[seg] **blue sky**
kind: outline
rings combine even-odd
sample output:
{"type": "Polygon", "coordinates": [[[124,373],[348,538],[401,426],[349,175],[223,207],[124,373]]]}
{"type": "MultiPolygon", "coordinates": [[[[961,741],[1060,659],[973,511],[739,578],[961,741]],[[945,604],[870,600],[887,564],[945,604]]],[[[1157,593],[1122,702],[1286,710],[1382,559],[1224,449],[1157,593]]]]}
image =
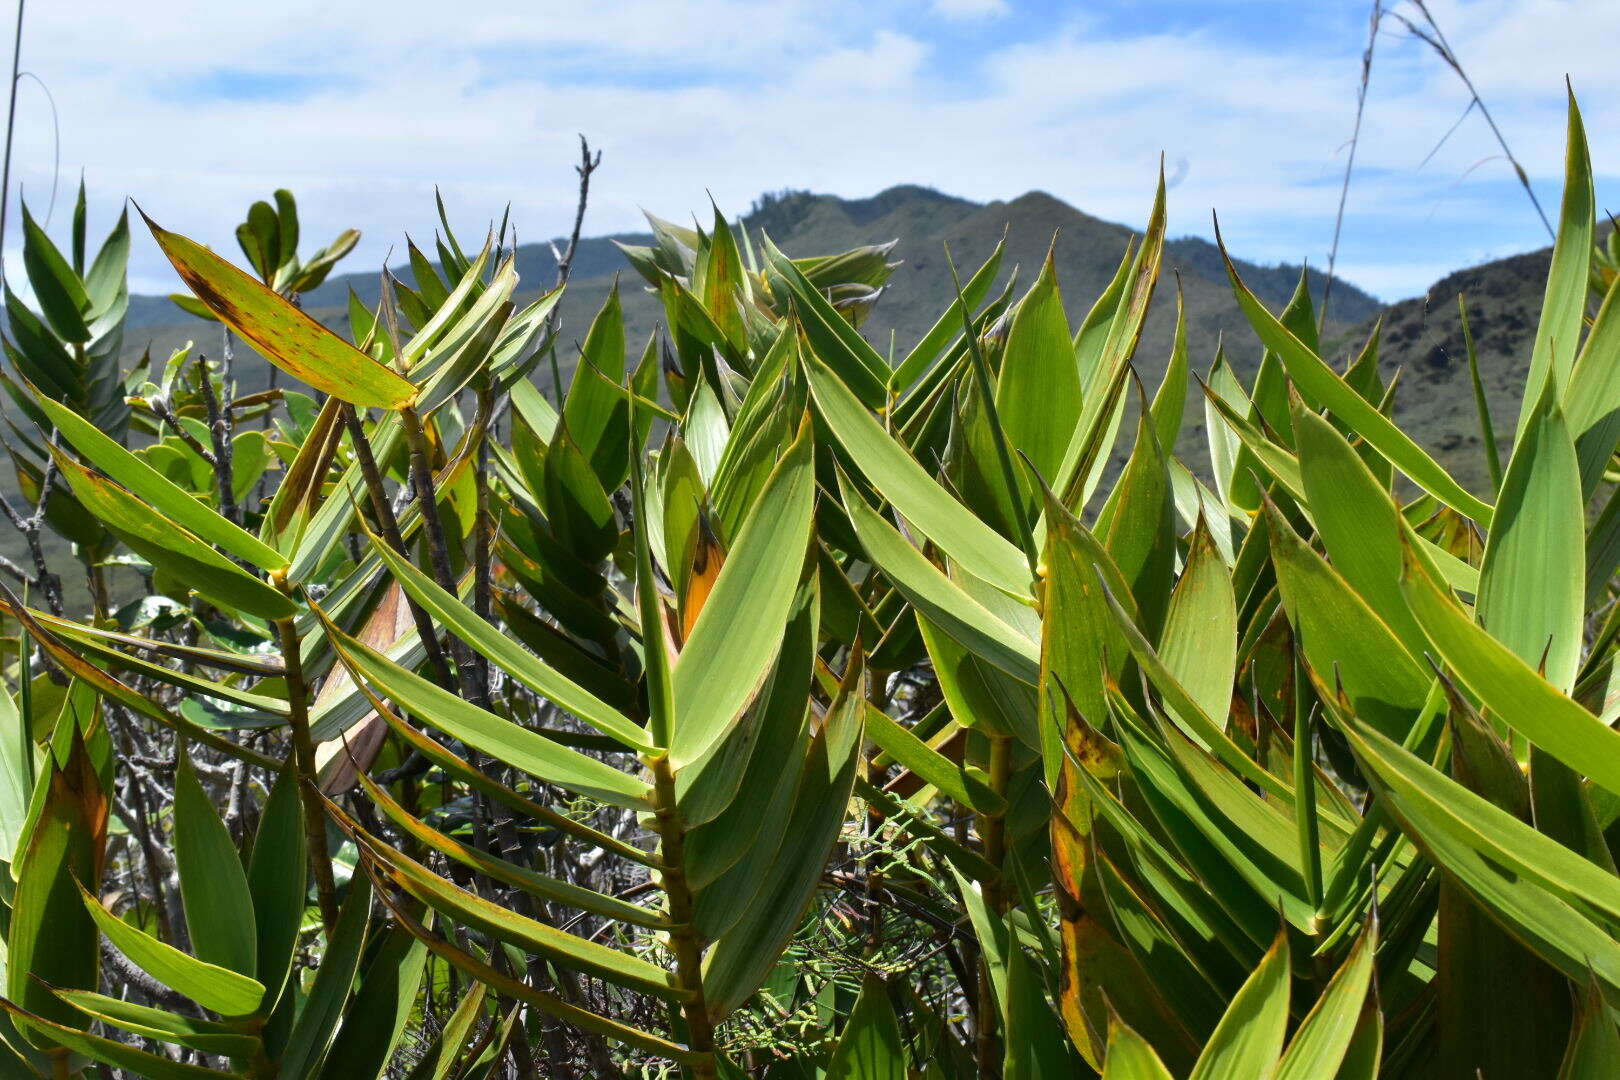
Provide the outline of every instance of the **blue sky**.
{"type": "MultiPolygon", "coordinates": [[[[62,147],[56,227],[64,225],[66,192],[83,169],[100,228],[129,194],[165,225],[232,251],[231,230],[249,202],[282,185],[298,192],[312,243],[352,224],[366,237],[345,268],[371,271],[406,232],[430,234],[435,182],[459,220],[474,230],[510,203],[524,238],[561,233],[572,215],[575,132],[585,131],[606,153],[586,231],[636,229],[640,206],[672,218],[705,206],[710,192],[727,211],[742,211],[759,192],[793,186],[857,197],[911,181],[984,201],[1042,188],[1100,217],[1140,223],[1161,151],[1179,180],[1170,198],[1172,232],[1210,236],[1212,208],[1237,253],[1257,259],[1326,262],[1371,4],[1261,0],[775,0],[490,1],[458,6],[435,0],[287,0],[278,6],[81,0],[30,8],[23,66],[48,84],[59,109],[62,147]]],[[[1455,75],[1389,19],[1380,40],[1339,265],[1345,276],[1387,299],[1415,294],[1448,270],[1546,243],[1545,233],[1478,115],[1469,116],[1425,164],[1468,103],[1455,75]]],[[[1561,181],[1565,74],[1575,82],[1591,132],[1601,207],[1620,172],[1620,67],[1613,63],[1620,5],[1602,0],[1435,0],[1430,5],[1552,213],[1561,181]]],[[[53,185],[53,130],[43,93],[24,83],[14,173],[40,215],[53,185]]],[[[135,288],[162,291],[173,281],[150,242],[134,252],[135,288]]]]}

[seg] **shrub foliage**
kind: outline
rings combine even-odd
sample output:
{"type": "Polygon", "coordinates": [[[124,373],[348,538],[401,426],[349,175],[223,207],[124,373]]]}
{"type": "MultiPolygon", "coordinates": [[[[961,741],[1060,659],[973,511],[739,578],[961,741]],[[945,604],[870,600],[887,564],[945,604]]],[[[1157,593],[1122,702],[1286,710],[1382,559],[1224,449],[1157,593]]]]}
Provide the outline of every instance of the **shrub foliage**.
{"type": "Polygon", "coordinates": [[[1595,252],[1592,176],[1573,102],[1562,225],[1510,453],[1491,492],[1468,491],[1399,428],[1375,334],[1345,365],[1325,361],[1308,290],[1274,315],[1232,274],[1233,294],[1265,348],[1248,385],[1220,353],[1192,390],[1184,327],[1162,384],[1150,393],[1131,366],[1163,263],[1165,191],[1108,289],[1073,327],[1050,262],[1020,291],[993,254],[910,351],[884,353],[859,332],[893,272],[886,246],[794,258],[716,215],[708,230],[654,220],[656,242],[624,253],[665,314],[651,341],[628,342],[616,292],[586,328],[558,324],[559,286],[522,301],[506,229],[465,248],[445,222],[434,262],[411,245],[412,285],[386,276],[379,308],[351,302],[346,337],[312,320],[296,303],[355,243],[349,233],[305,260],[291,195],[254,205],[238,234],[249,270],[147,221],[224,347],[121,368],[128,219],[87,259],[83,195],[67,253],[26,220],[27,301],[7,290],[9,428],[25,557],[4,565],[11,693],[0,694],[0,839],[7,953],[0,1021],[0,1074],[23,1077],[491,1077],[1047,1078],[1598,1077],[1620,1068],[1620,740],[1616,692],[1620,323],[1609,251],[1595,252]],[[1189,412],[1205,418],[1207,459],[1175,457],[1189,412]],[[86,586],[53,574],[51,534],[70,544],[86,586]],[[260,389],[259,357],[292,382],[260,389]]]}

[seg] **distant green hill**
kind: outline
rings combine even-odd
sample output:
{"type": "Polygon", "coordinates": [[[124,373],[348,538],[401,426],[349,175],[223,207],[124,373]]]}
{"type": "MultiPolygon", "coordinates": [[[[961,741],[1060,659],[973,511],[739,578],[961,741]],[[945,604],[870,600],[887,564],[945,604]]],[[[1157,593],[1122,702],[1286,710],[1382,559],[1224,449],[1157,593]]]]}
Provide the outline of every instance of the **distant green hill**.
{"type": "MultiPolygon", "coordinates": [[[[828,253],[864,244],[899,240],[893,256],[903,263],[863,330],[882,349],[893,339],[902,350],[922,334],[949,302],[951,285],[942,250],[947,242],[965,273],[987,257],[1004,234],[1009,245],[1005,268],[1019,267],[1022,282],[1030,281],[1055,237],[1059,277],[1071,319],[1079,320],[1112,277],[1132,229],[1092,217],[1047,194],[1033,191],[1008,202],[978,203],[908,184],[862,200],[792,191],[762,198],[742,221],[753,237],[763,234],[794,256],[828,253]]],[[[566,335],[580,336],[617,277],[621,282],[631,340],[642,340],[655,329],[661,312],[612,242],[647,243],[647,234],[582,239],[562,309],[566,335]]],[[[1180,272],[1196,356],[1208,359],[1217,335],[1225,333],[1243,367],[1253,338],[1232,302],[1216,248],[1202,239],[1184,238],[1167,244],[1166,269],[1180,272]]],[[[155,356],[195,338],[206,349],[215,329],[183,315],[164,297],[133,297],[126,339],[133,350],[151,347],[155,356]]],[[[346,325],[344,306],[351,287],[368,306],[378,300],[378,274],[367,272],[336,276],[305,297],[305,308],[337,329],[346,325]]],[[[1139,362],[1145,377],[1157,377],[1168,357],[1173,321],[1174,277],[1169,273],[1145,333],[1139,362]]],[[[1381,310],[1380,302],[1342,279],[1334,286],[1330,340],[1381,310]]],[[[1299,266],[1238,264],[1254,291],[1272,304],[1283,304],[1298,282],[1299,266]]],[[[528,296],[552,284],[556,267],[549,244],[537,243],[518,247],[518,269],[528,296]]],[[[1319,295],[1325,275],[1312,271],[1313,290],[1319,295]]],[[[677,208],[650,207],[674,219],[683,216],[677,208]]]]}

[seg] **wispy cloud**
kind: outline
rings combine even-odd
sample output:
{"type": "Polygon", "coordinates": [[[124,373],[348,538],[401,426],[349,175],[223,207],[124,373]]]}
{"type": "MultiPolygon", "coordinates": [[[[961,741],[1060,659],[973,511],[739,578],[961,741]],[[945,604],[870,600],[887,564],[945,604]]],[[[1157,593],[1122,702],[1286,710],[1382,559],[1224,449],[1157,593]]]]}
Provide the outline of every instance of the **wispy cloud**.
{"type": "MultiPolygon", "coordinates": [[[[32,7],[23,63],[49,84],[61,109],[64,173],[85,169],[98,217],[108,223],[121,197],[134,194],[159,221],[234,252],[231,230],[249,202],[282,185],[297,190],[312,239],[358,225],[366,238],[348,266],[372,269],[404,231],[431,233],[434,184],[469,228],[510,204],[526,238],[561,233],[572,215],[574,134],[583,130],[606,152],[587,228],[598,233],[637,227],[641,205],[675,217],[715,199],[738,211],[762,190],[793,186],[864,196],[898,182],[921,182],[973,198],[1005,198],[1040,187],[1102,217],[1139,221],[1161,153],[1188,166],[1172,197],[1172,231],[1208,235],[1212,207],[1233,245],[1250,258],[1325,261],[1365,27],[1363,12],[1269,0],[1111,0],[1082,9],[1054,0],[779,0],[621,0],[605,3],[485,0],[475,18],[433,0],[289,0],[279,5],[194,5],[187,0],[88,1],[32,7]]],[[[1391,32],[1381,43],[1340,266],[1349,278],[1388,297],[1413,292],[1454,266],[1545,242],[1486,131],[1471,119],[1422,170],[1417,167],[1467,104],[1453,76],[1418,44],[1391,32]]],[[[1620,73],[1612,62],[1620,5],[1553,0],[1430,0],[1545,199],[1556,203],[1563,134],[1563,75],[1571,74],[1588,115],[1602,203],[1620,166],[1620,73]]],[[[42,98],[25,83],[15,169],[32,201],[51,186],[51,131],[42,98]]],[[[143,243],[134,253],[137,288],[166,289],[171,280],[154,248],[143,243]]]]}

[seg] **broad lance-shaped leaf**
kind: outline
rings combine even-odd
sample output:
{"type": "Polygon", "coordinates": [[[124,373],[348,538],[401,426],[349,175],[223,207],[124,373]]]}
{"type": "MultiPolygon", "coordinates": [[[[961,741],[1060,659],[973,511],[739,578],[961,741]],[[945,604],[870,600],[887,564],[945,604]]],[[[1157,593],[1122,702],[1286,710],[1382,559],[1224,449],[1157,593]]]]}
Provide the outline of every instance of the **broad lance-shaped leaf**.
{"type": "Polygon", "coordinates": [[[1172,1075],[1148,1041],[1127,1025],[1115,1014],[1111,1014],[1108,1032],[1107,1054],[1102,1075],[1103,1080],[1173,1080],[1172,1075]]]}
{"type": "Polygon", "coordinates": [[[1296,397],[1293,402],[1293,426],[1306,505],[1333,566],[1346,583],[1384,620],[1413,656],[1421,656],[1428,642],[1408,610],[1398,587],[1402,556],[1400,513],[1385,484],[1381,484],[1343,435],[1328,420],[1310,410],[1296,397]]]}
{"type": "Polygon", "coordinates": [[[969,772],[934,749],[912,732],[874,706],[867,710],[867,732],[876,746],[928,784],[961,805],[979,813],[1000,814],[1006,811],[1006,801],[969,772]]]}
{"type": "Polygon", "coordinates": [[[1369,925],[1295,1033],[1278,1065],[1274,1080],[1313,1080],[1320,1077],[1335,1076],[1351,1047],[1364,1007],[1373,972],[1375,926],[1369,925]]]}
{"type": "Polygon", "coordinates": [[[828,1064],[825,1080],[906,1080],[907,1072],[905,1051],[897,1019],[884,982],[874,974],[866,977],[844,1030],[828,1064]]]}
{"type": "Polygon", "coordinates": [[[81,889],[81,902],[109,941],[132,962],[160,982],[207,1009],[228,1017],[251,1015],[258,1011],[265,996],[265,987],[255,979],[195,958],[141,931],[110,912],[94,897],[81,889]]]}
{"type": "Polygon", "coordinates": [[[38,404],[65,438],[81,455],[158,512],[202,539],[218,546],[270,573],[288,566],[286,558],[243,529],[222,517],[73,411],[42,394],[35,395],[38,404]]]}
{"type": "Polygon", "coordinates": [[[370,953],[353,998],[344,1005],[339,1030],[321,1065],[320,1080],[352,1080],[386,1075],[396,1047],[416,1009],[429,951],[408,929],[397,925],[388,929],[370,953]]]}
{"type": "Polygon", "coordinates": [[[1230,704],[1237,662],[1238,621],[1230,574],[1201,515],[1192,536],[1183,572],[1172,593],[1158,652],[1165,666],[1207,717],[1223,716],[1230,704]]]}
{"type": "Polygon", "coordinates": [[[1566,694],[1572,687],[1580,661],[1585,615],[1584,579],[1573,569],[1584,564],[1585,529],[1584,500],[1575,449],[1563,416],[1548,388],[1521,430],[1504,477],[1482,559],[1476,607],[1478,622],[1529,665],[1543,669],[1549,682],[1566,694]]]}
{"type": "Polygon", "coordinates": [[[88,991],[56,990],[56,996],[95,1019],[134,1034],[211,1054],[239,1058],[250,1058],[262,1049],[262,1041],[256,1036],[242,1032],[225,1023],[199,1019],[160,1009],[140,1005],[88,991]]]}
{"type": "Polygon", "coordinates": [[[373,546],[403,589],[459,638],[530,689],[603,732],[640,751],[653,748],[644,730],[620,711],[579,686],[524,649],[517,642],[471,610],[379,539],[373,546]]]}
{"type": "Polygon", "coordinates": [[[296,771],[289,767],[277,778],[263,806],[248,868],[248,885],[252,898],[256,937],[256,976],[272,995],[279,995],[291,972],[306,902],[308,869],[306,858],[306,840],[296,771]]]}
{"type": "Polygon", "coordinates": [[[1433,581],[1419,563],[1409,557],[1401,588],[1413,613],[1442,660],[1498,720],[1609,792],[1620,793],[1620,735],[1547,681],[1515,653],[1476,624],[1433,581]]]}
{"type": "Polygon", "coordinates": [[[1492,508],[1468,492],[1421,448],[1374,405],[1369,403],[1269,312],[1261,301],[1245,286],[1222,246],[1222,254],[1237,301],[1263,344],[1278,356],[1299,392],[1312,407],[1327,408],[1419,486],[1449,506],[1485,527],[1490,525],[1492,508]]]}
{"type": "Polygon", "coordinates": [[[648,785],[603,762],[559,744],[546,737],[482,709],[424,679],[327,622],[338,655],[356,679],[365,679],[385,698],[391,699],[420,721],[537,778],[622,807],[640,809],[647,807],[648,785]]]}
{"type": "Polygon", "coordinates": [[[634,925],[656,928],[667,927],[667,920],[659,913],[572,883],[541,874],[470,847],[412,815],[362,772],[357,778],[372,801],[406,834],[429,848],[474,868],[481,873],[539,897],[634,925]]]}
{"type": "Polygon", "coordinates": [[[753,696],[776,654],[808,552],[816,491],[809,416],[776,467],[727,559],[670,675],[675,714],[670,759],[676,769],[697,760],[726,733],[753,696]]]}
{"type": "Polygon", "coordinates": [[[1320,673],[1336,673],[1359,712],[1386,734],[1401,738],[1427,699],[1431,680],[1365,600],[1346,585],[1342,577],[1293,532],[1285,517],[1267,500],[1265,513],[1282,599],[1312,667],[1320,673]]]}
{"type": "Polygon", "coordinates": [[[1418,849],[1510,934],[1574,980],[1585,980],[1589,973],[1599,978],[1611,1008],[1620,1000],[1620,947],[1612,935],[1620,886],[1610,874],[1483,799],[1330,705],[1329,714],[1348,739],[1380,799],[1418,849]]]}
{"type": "Polygon", "coordinates": [[[75,497],[112,532],[134,551],[208,599],[222,606],[273,620],[296,614],[297,606],[274,587],[258,579],[129,492],[94,473],[54,447],[52,452],[75,497]]]}
{"type": "Polygon", "coordinates": [[[347,343],[254,278],[193,241],[163,229],[142,213],[158,244],[189,288],[219,317],[276,366],[316,388],[357,406],[396,409],[411,403],[417,391],[411,382],[347,343]]]}
{"type": "Polygon", "coordinates": [[[1103,442],[1111,446],[1121,414],[1120,401],[1116,395],[1122,388],[1141,337],[1163,264],[1163,248],[1167,222],[1164,174],[1161,162],[1155,195],[1140,249],[1107,290],[1076,338],[1076,353],[1082,368],[1085,397],[1081,420],[1072,433],[1056,474],[1044,480],[1063,497],[1067,506],[1076,510],[1089,498],[1108,452],[1103,442]],[[1096,335],[1088,333],[1093,316],[1102,319],[1108,299],[1115,296],[1112,314],[1106,319],[1107,333],[1091,361],[1096,335]],[[1078,485],[1080,499],[1074,498],[1078,485]]]}
{"type": "Polygon", "coordinates": [[[1569,385],[1585,314],[1597,208],[1586,135],[1573,90],[1568,91],[1565,178],[1559,224],[1529,368],[1517,432],[1522,437],[1538,404],[1534,396],[1546,382],[1559,394],[1569,385]]]}
{"type": "Polygon", "coordinates": [[[124,1043],[45,1020],[4,999],[0,999],[0,1005],[18,1024],[41,1032],[44,1037],[74,1052],[123,1070],[128,1074],[154,1080],[236,1080],[237,1074],[174,1061],[124,1043]]]}
{"type": "Polygon", "coordinates": [[[1223,1080],[1240,1077],[1265,1077],[1270,1075],[1282,1050],[1289,1016],[1290,974],[1290,951],[1286,934],[1280,933],[1275,942],[1232,1001],[1195,1065],[1189,1080],[1223,1080]]]}
{"type": "Polygon", "coordinates": [[[76,880],[99,880],[107,830],[108,802],[78,725],[74,724],[70,748],[60,764],[55,752],[48,753],[48,768],[35,778],[34,813],[11,871],[16,877],[6,941],[7,950],[6,995],[35,1012],[62,1022],[87,1026],[84,1018],[49,994],[48,985],[77,989],[95,989],[99,967],[96,931],[79,900],[76,880]]]}
{"type": "Polygon", "coordinates": [[[1080,374],[1057,281],[1054,254],[1049,252],[1037,281],[1017,307],[1009,329],[996,384],[996,405],[1008,439],[1043,476],[1053,476],[1060,464],[1070,433],[1079,422],[1082,401],[1080,374]]]}
{"type": "MultiPolygon", "coordinates": [[[[533,989],[526,983],[490,966],[482,960],[436,937],[384,890],[378,896],[398,923],[424,943],[431,952],[474,979],[474,995],[485,988],[504,997],[523,1003],[584,1030],[594,1032],[681,1064],[690,1064],[698,1056],[683,1046],[564,1001],[554,994],[533,989]]],[[[441,1056],[440,1067],[426,1075],[432,1080],[441,1080],[447,1074],[459,1047],[447,1046],[450,1037],[449,1028],[440,1046],[449,1051],[450,1062],[441,1056]]],[[[411,1073],[410,1080],[417,1080],[423,1073],[411,1073]]],[[[459,1005],[456,1016],[462,1013],[459,1005]]]]}
{"type": "Polygon", "coordinates": [[[842,693],[831,707],[825,724],[812,741],[799,787],[794,797],[782,843],[764,875],[755,884],[754,898],[737,922],[710,949],[703,962],[703,992],[713,1018],[723,1019],[752,996],[766,979],[791,936],[813,894],[841,828],[857,769],[865,712],[864,694],[859,685],[842,693]]]}
{"type": "Polygon", "coordinates": [[[176,773],[174,807],[174,849],[187,927],[194,951],[199,959],[249,976],[257,971],[257,946],[253,902],[243,864],[227,830],[201,786],[188,755],[183,754],[176,773]]]}
{"type": "Polygon", "coordinates": [[[366,833],[356,832],[367,860],[397,886],[459,925],[472,926],[535,955],[545,956],[557,963],[668,1000],[679,1000],[684,994],[675,982],[673,974],[634,954],[623,952],[560,930],[517,913],[460,888],[366,833]]]}
{"type": "Polygon", "coordinates": [[[279,1071],[280,1075],[291,1077],[311,1077],[323,1059],[342,1020],[365,949],[373,898],[372,882],[366,874],[357,873],[351,878],[348,893],[309,992],[289,1032],[279,1071]]]}
{"type": "Polygon", "coordinates": [[[864,476],[925,537],[936,544],[971,573],[1013,596],[1023,597],[1030,592],[1028,562],[1018,548],[972,514],[923,469],[907,450],[887,433],[827,366],[811,355],[804,363],[818,412],[846,454],[864,476]]]}
{"type": "Polygon", "coordinates": [[[848,484],[843,484],[843,505],[868,556],[917,610],[968,650],[1009,674],[1034,686],[1039,676],[1039,655],[1035,643],[985,609],[933,565],[892,526],[864,503],[863,497],[848,484]]]}

